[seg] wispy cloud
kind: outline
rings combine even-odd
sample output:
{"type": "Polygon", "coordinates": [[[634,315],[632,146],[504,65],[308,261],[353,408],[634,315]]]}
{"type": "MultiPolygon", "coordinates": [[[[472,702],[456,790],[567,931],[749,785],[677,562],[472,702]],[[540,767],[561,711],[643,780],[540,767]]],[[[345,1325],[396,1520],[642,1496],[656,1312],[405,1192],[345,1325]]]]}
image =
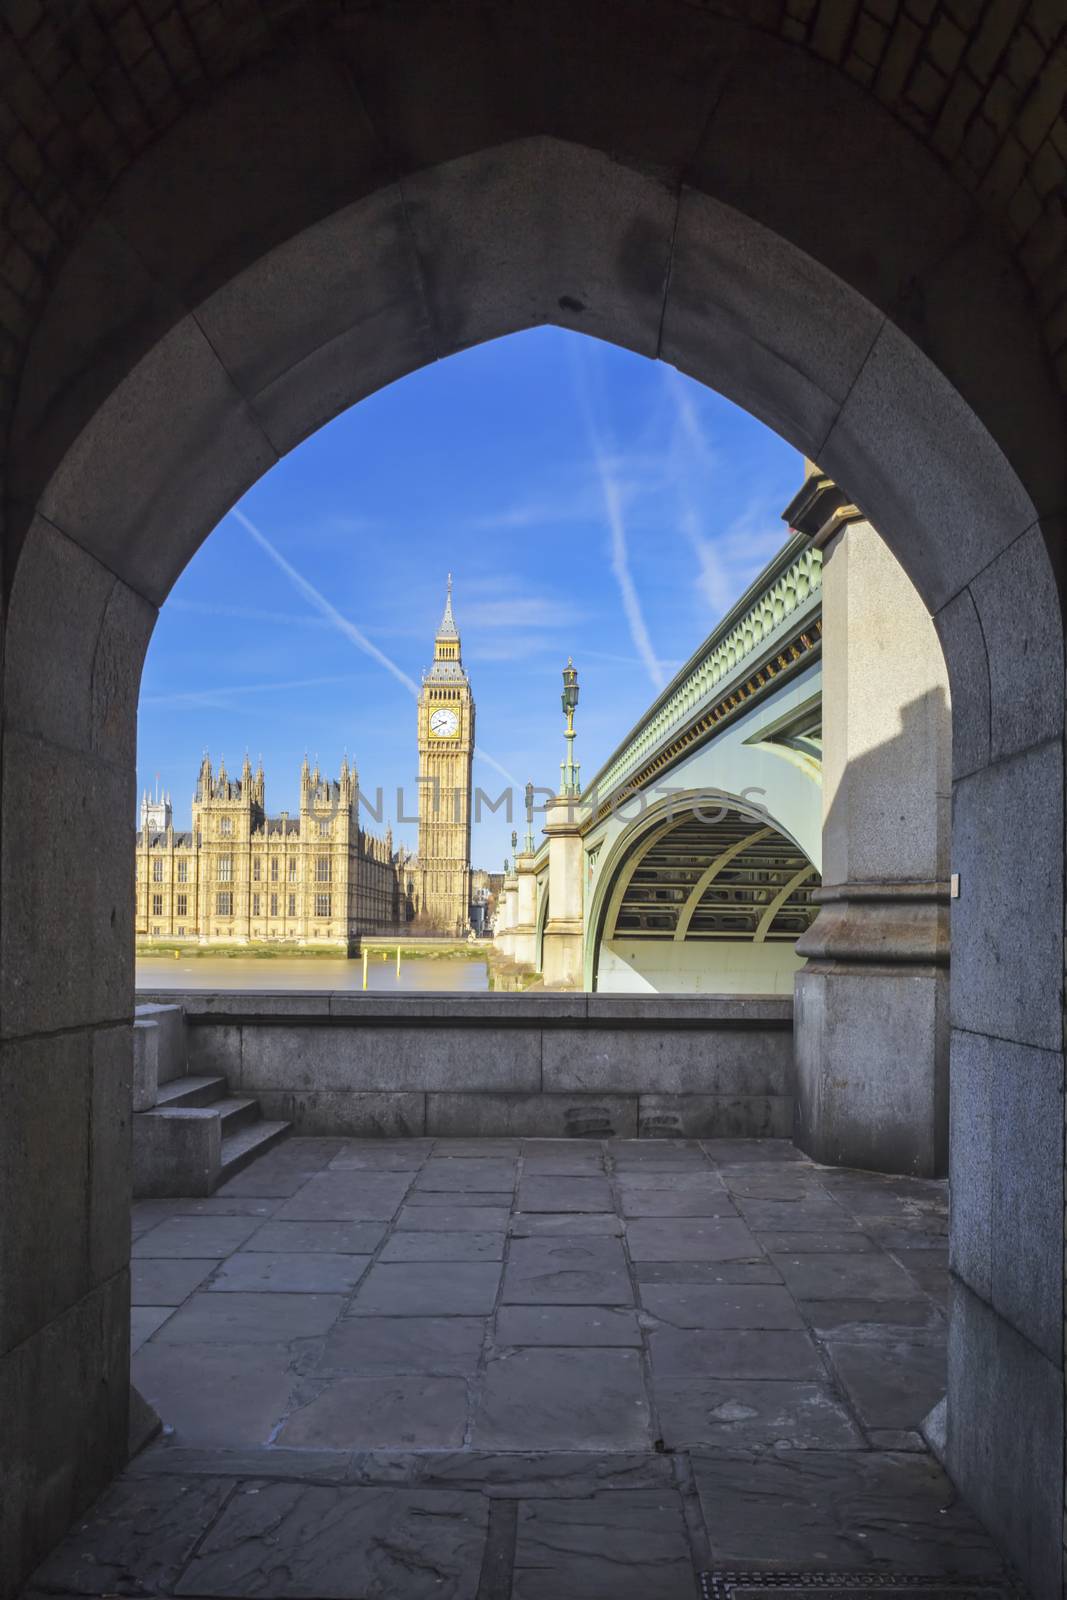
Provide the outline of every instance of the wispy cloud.
{"type": "Polygon", "coordinates": [[[589,443],[603,499],[603,509],[609,532],[611,566],[619,591],[631,638],[655,688],[662,688],[667,678],[654,650],[630,567],[622,490],[615,464],[602,439],[597,427],[585,372],[576,345],[571,345],[572,359],[578,399],[584,416],[589,443]]]}
{"type": "Polygon", "coordinates": [[[157,695],[142,695],[140,701],[142,707],[181,709],[210,707],[227,708],[235,699],[250,695],[278,693],[352,682],[351,676],[344,675],[277,681],[267,681],[237,685],[229,684],[206,689],[183,691],[157,695]]]}
{"type": "MultiPolygon", "coordinates": [[[[243,527],[285,575],[306,601],[331,623],[347,640],[382,666],[417,699],[420,686],[372,642],[365,633],[341,613],[312,583],[299,573],[254,523],[239,508],[233,507],[230,513],[243,527]]],[[[514,784],[519,781],[487,752],[475,746],[475,754],[514,784]]]]}
{"type": "Polygon", "coordinates": [[[169,609],[224,620],[256,622],[286,626],[307,626],[315,628],[324,628],[330,625],[324,617],[300,613],[283,612],[204,601],[190,600],[175,596],[168,601],[169,609]]]}

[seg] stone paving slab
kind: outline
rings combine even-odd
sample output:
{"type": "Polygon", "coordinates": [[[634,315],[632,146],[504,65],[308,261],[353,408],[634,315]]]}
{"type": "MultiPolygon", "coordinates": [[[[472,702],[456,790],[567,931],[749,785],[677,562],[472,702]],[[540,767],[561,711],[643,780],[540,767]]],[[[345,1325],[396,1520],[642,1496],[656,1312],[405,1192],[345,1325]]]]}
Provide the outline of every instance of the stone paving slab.
{"type": "Polygon", "coordinates": [[[311,1293],[266,1293],[234,1292],[223,1294],[198,1292],[173,1314],[157,1336],[157,1341],[180,1343],[275,1343],[325,1334],[337,1319],[344,1304],[342,1296],[311,1293]]]}
{"type": "Polygon", "coordinates": [[[346,1318],[329,1333],[318,1363],[319,1370],[370,1374],[435,1373],[441,1375],[472,1375],[478,1366],[485,1341],[487,1319],[483,1317],[439,1316],[363,1316],[346,1318]]]}
{"type": "Polygon", "coordinates": [[[178,1444],[203,1446],[265,1446],[279,1422],[287,1415],[296,1379],[292,1369],[290,1348],[283,1343],[167,1344],[156,1340],[143,1345],[131,1362],[131,1380],[171,1429],[178,1444]]]}
{"type": "Polygon", "coordinates": [[[626,1230],[630,1257],[635,1262],[698,1261],[707,1263],[731,1260],[761,1260],[763,1253],[749,1229],[738,1219],[644,1216],[631,1221],[626,1230]]]}
{"type": "Polygon", "coordinates": [[[679,1600],[695,1593],[693,1565],[683,1511],[679,1498],[637,1491],[612,1494],[602,1493],[585,1500],[538,1500],[523,1504],[519,1509],[515,1547],[513,1600],[679,1600]]]}
{"type": "Polygon", "coordinates": [[[734,1567],[870,1568],[902,1574],[979,1574],[1000,1571],[998,1554],[975,1520],[960,1503],[951,1483],[931,1457],[899,1453],[797,1451],[738,1455],[693,1453],[693,1474],[717,1564],[734,1567]]]}
{"type": "Polygon", "coordinates": [[[209,1287],[211,1293],[241,1291],[298,1293],[351,1294],[369,1264],[371,1257],[346,1254],[312,1253],[274,1253],[241,1251],[233,1255],[219,1267],[209,1287]]]}
{"type": "Polygon", "coordinates": [[[199,1541],[234,1492],[234,1482],[224,1477],[209,1477],[123,1478],[113,1485],[35,1572],[33,1587],[60,1593],[93,1596],[129,1592],[131,1574],[136,1576],[137,1593],[170,1593],[199,1541]]]}
{"type": "Polygon", "coordinates": [[[242,1246],[243,1251],[261,1251],[271,1253],[315,1253],[372,1255],[387,1235],[387,1223],[383,1221],[358,1222],[341,1220],[319,1221],[272,1220],[262,1225],[242,1246]]]}
{"type": "Polygon", "coordinates": [[[830,1383],[702,1378],[656,1380],[654,1387],[663,1440],[670,1449],[727,1448],[762,1446],[800,1450],[819,1449],[840,1451],[863,1450],[866,1440],[830,1383]]]}
{"type": "Polygon", "coordinates": [[[494,1355],[487,1365],[481,1392],[474,1409],[472,1444],[478,1449],[627,1450],[646,1448],[650,1445],[650,1411],[642,1375],[640,1354],[634,1349],[523,1349],[494,1355]]]}
{"type": "Polygon", "coordinates": [[[350,1308],[350,1315],[404,1316],[426,1314],[467,1316],[490,1313],[494,1307],[502,1269],[499,1262],[414,1262],[374,1265],[363,1281],[350,1308]]]}
{"type": "Polygon", "coordinates": [[[241,1246],[261,1225],[259,1220],[242,1217],[216,1216],[203,1217],[178,1215],[161,1221],[137,1239],[132,1248],[132,1257],[185,1257],[199,1260],[226,1257],[241,1246]]]}
{"type": "Polygon", "coordinates": [[[331,1381],[319,1396],[293,1413],[279,1433],[279,1442],[285,1447],[342,1448],[355,1436],[368,1448],[409,1449],[458,1447],[463,1443],[467,1420],[467,1385],[462,1377],[419,1374],[384,1377],[380,1375],[341,1378],[331,1381]]]}
{"type": "MultiPolygon", "coordinates": [[[[783,1141],[471,1140],[291,1140],[267,1153],[212,1199],[140,1202],[134,1380],[173,1430],[133,1465],[127,1477],[223,1479],[233,1498],[198,1531],[168,1582],[169,1593],[216,1599],[256,1592],[325,1600],[428,1593],[488,1600],[544,1595],[657,1595],[665,1584],[691,1600],[696,1573],[735,1549],[753,1561],[757,1535],[801,1564],[870,1545],[886,1561],[898,1547],[923,1570],[990,1557],[980,1533],[947,1509],[915,1422],[945,1385],[945,1185],[820,1169],[783,1141]],[[478,1505],[466,1533],[452,1497],[478,1505]],[[908,1513],[914,1525],[890,1535],[886,1521],[908,1513]]],[[[133,1569],[107,1592],[145,1590],[133,1569]]],[[[100,1529],[102,1567],[115,1529],[100,1529]]],[[[83,1549],[95,1548],[96,1524],[85,1524],[83,1549]]]]}
{"type": "Polygon", "coordinates": [[[131,1263],[131,1303],[135,1306],[178,1306],[220,1265],[217,1258],[201,1259],[177,1257],[163,1258],[134,1258],[131,1263]]]}
{"type": "Polygon", "coordinates": [[[642,1346],[643,1337],[634,1311],[607,1306],[557,1305],[502,1305],[496,1316],[496,1344],[504,1346],[642,1346]]]}
{"type": "Polygon", "coordinates": [[[517,1239],[512,1241],[503,1283],[502,1302],[509,1304],[631,1305],[635,1298],[622,1243],[614,1238],[589,1236],[577,1238],[558,1237],[517,1239]]]}
{"type": "Polygon", "coordinates": [[[417,1261],[503,1261],[505,1235],[501,1232],[478,1233],[474,1232],[422,1231],[395,1232],[385,1246],[379,1258],[382,1263],[397,1263],[417,1261]]]}
{"type": "Polygon", "coordinates": [[[805,1325],[792,1297],[785,1287],[756,1285],[644,1284],[640,1287],[644,1308],[662,1321],[684,1328],[725,1329],[802,1329],[805,1325]]]}
{"type": "Polygon", "coordinates": [[[174,1308],[169,1305],[158,1306],[152,1305],[136,1305],[131,1308],[131,1335],[130,1340],[131,1354],[135,1353],[163,1324],[173,1313],[174,1308]]]}
{"type": "Polygon", "coordinates": [[[240,1486],[173,1592],[185,1596],[252,1596],[266,1593],[280,1600],[312,1596],[350,1600],[476,1600],[488,1521],[488,1501],[473,1492],[442,1490],[435,1491],[270,1483],[240,1486]]]}

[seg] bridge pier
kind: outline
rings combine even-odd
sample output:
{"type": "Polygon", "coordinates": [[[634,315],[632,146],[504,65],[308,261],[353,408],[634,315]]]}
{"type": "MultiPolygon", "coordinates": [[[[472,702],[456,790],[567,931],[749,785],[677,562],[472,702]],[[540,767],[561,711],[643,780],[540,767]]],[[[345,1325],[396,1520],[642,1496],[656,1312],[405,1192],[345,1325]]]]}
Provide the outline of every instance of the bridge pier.
{"type": "Polygon", "coordinates": [[[576,796],[560,795],[546,805],[544,832],[549,838],[549,903],[543,941],[543,975],[545,988],[580,990],[583,986],[583,852],[576,796]]]}
{"type": "Polygon", "coordinates": [[[821,911],[796,948],[808,961],[795,979],[796,1141],[805,1152],[824,1163],[927,1176],[942,1175],[947,1169],[950,762],[950,711],[946,668],[932,621],[909,579],[877,532],[826,478],[811,476],[787,513],[793,525],[817,534],[823,549],[823,887],[814,894],[821,911]]]}
{"type": "Polygon", "coordinates": [[[527,852],[517,856],[515,861],[516,881],[516,894],[514,919],[511,930],[511,959],[518,965],[532,970],[536,969],[536,942],[537,882],[534,868],[535,856],[527,852]]]}

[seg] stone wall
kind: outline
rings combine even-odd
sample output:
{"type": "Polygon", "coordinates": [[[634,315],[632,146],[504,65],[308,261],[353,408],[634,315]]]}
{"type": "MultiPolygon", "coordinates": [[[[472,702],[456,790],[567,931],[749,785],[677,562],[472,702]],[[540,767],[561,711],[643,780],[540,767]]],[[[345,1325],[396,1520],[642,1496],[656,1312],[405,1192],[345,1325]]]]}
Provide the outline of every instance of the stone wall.
{"type": "Polygon", "coordinates": [[[573,994],[385,997],[341,994],[170,994],[185,1010],[190,1073],[225,1073],[232,1091],[257,1098],[264,1118],[290,1120],[298,1134],[363,1136],[462,1136],[491,1135],[634,1137],[791,1137],[793,1116],[792,999],[779,997],[678,998],[573,994]]]}

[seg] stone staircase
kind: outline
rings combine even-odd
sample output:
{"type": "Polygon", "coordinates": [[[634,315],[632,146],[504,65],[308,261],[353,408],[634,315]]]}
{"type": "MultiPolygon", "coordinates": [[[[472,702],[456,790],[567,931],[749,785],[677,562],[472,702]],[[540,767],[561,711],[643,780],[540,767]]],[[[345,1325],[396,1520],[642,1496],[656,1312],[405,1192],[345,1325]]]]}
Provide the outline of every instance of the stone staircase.
{"type": "Polygon", "coordinates": [[[257,1100],[230,1095],[224,1075],[188,1075],[186,1065],[184,1021],[179,1007],[148,1006],[136,1008],[134,1039],[133,1193],[135,1197],[205,1196],[289,1133],[290,1123],[262,1120],[257,1100]]]}

